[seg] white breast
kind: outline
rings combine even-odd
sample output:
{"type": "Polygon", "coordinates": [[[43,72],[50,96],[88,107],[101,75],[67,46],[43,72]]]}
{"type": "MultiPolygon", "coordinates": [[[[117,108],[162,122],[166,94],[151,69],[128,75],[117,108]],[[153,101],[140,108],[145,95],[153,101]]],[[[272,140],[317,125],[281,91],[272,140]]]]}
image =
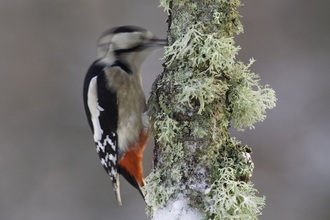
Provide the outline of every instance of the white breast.
{"type": "Polygon", "coordinates": [[[109,86],[113,90],[117,93],[118,107],[118,126],[117,130],[118,140],[119,149],[125,152],[130,145],[135,143],[139,139],[140,135],[142,129],[148,129],[149,125],[147,116],[143,113],[146,111],[146,107],[145,98],[139,73],[129,74],[123,71],[118,67],[113,67],[105,70],[109,86]]]}

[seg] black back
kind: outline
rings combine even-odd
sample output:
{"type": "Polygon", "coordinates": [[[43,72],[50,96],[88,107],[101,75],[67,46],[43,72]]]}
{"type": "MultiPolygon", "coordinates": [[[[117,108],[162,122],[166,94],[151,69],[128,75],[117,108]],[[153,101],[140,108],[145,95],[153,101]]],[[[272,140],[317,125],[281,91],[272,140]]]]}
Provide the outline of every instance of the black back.
{"type": "Polygon", "coordinates": [[[89,124],[91,128],[93,133],[95,133],[88,104],[88,91],[91,80],[97,75],[97,91],[98,105],[102,110],[99,111],[99,115],[98,120],[103,133],[102,134],[101,139],[95,142],[96,147],[99,157],[104,168],[111,178],[115,187],[116,181],[116,177],[118,166],[118,138],[116,133],[118,120],[118,114],[117,97],[115,92],[113,92],[108,88],[104,71],[105,65],[95,61],[91,66],[88,71],[85,78],[83,92],[84,105],[87,118],[89,124]]]}

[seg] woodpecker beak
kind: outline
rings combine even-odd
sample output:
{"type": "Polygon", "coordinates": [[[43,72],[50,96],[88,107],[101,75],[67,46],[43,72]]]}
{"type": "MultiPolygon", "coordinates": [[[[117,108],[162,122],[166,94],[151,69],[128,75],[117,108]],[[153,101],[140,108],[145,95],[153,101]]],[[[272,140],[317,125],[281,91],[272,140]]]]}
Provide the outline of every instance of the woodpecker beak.
{"type": "Polygon", "coordinates": [[[155,37],[151,39],[144,45],[154,47],[163,47],[168,45],[167,43],[167,39],[159,39],[155,37]]]}

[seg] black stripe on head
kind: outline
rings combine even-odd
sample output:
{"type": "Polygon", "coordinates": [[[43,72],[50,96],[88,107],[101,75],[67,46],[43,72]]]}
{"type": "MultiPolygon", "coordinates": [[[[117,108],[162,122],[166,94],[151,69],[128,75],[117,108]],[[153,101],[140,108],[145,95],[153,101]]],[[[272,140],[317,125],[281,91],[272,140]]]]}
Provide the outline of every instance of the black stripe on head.
{"type": "MultiPolygon", "coordinates": [[[[117,58],[121,56],[120,55],[127,53],[133,52],[137,52],[143,50],[145,47],[142,45],[138,45],[132,48],[124,49],[115,50],[114,53],[117,58]]],[[[129,74],[132,74],[132,72],[128,65],[127,65],[124,63],[119,61],[119,59],[117,59],[114,64],[110,65],[113,66],[118,66],[122,69],[129,74]]]]}
{"type": "Polygon", "coordinates": [[[110,66],[112,67],[117,66],[121,68],[123,70],[128,74],[132,74],[132,72],[128,65],[127,65],[123,63],[118,60],[117,60],[110,66]]]}
{"type": "Polygon", "coordinates": [[[123,26],[119,27],[116,27],[113,33],[113,34],[122,33],[138,32],[146,32],[146,29],[140,27],[134,26],[123,26]]]}
{"type": "Polygon", "coordinates": [[[118,26],[120,27],[116,27],[106,30],[101,36],[101,38],[107,35],[112,34],[124,33],[141,32],[146,32],[147,30],[143,28],[135,26],[118,26]]]}
{"type": "Polygon", "coordinates": [[[119,49],[114,51],[114,53],[117,57],[122,54],[131,52],[135,52],[143,50],[145,47],[141,44],[136,46],[135,46],[131,48],[123,49],[119,49]]]}

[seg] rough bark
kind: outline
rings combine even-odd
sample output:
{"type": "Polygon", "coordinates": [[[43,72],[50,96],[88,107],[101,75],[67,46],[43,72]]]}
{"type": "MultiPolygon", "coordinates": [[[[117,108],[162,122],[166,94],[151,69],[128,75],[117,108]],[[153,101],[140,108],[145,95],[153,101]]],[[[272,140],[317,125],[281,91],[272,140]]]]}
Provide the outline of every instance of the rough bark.
{"type": "Polygon", "coordinates": [[[253,60],[247,65],[240,62],[235,62],[235,56],[240,48],[234,45],[233,34],[243,32],[237,9],[241,4],[239,0],[188,0],[174,1],[164,0],[160,3],[169,12],[168,23],[168,39],[169,45],[165,50],[164,72],[159,76],[154,84],[149,101],[149,113],[155,139],[155,143],[153,163],[153,171],[147,178],[146,192],[147,212],[156,220],[162,219],[165,214],[167,219],[256,219],[264,205],[264,198],[256,197],[256,192],[250,180],[253,169],[253,164],[250,156],[251,148],[243,145],[229,134],[228,129],[231,123],[240,131],[245,127],[253,127],[254,122],[265,119],[265,109],[274,107],[276,99],[274,91],[267,87],[263,87],[258,84],[258,76],[250,72],[249,68],[253,60]]]}

